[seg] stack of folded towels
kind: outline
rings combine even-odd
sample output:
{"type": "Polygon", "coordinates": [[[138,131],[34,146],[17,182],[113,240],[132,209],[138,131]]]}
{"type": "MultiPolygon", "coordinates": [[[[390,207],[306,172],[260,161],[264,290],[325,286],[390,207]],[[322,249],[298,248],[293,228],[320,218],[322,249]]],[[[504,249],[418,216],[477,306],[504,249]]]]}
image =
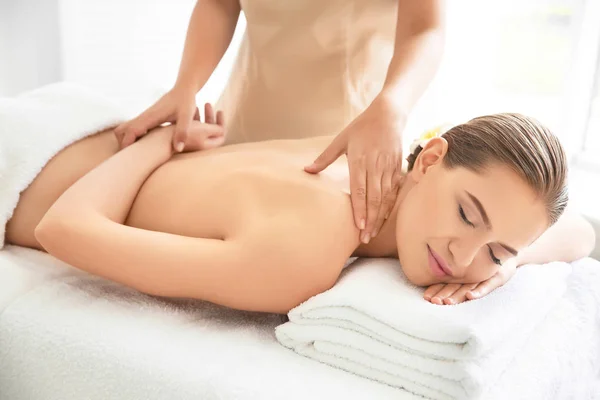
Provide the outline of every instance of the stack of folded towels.
{"type": "Polygon", "coordinates": [[[561,298],[567,287],[567,278],[572,270],[571,264],[558,262],[541,265],[524,265],[507,284],[481,299],[450,306],[435,305],[423,300],[423,289],[410,284],[403,274],[397,260],[385,259],[361,259],[346,269],[333,288],[312,298],[289,312],[289,322],[276,328],[276,337],[280,343],[300,354],[362,376],[404,389],[430,399],[473,399],[482,398],[523,347],[526,341],[561,298]]]}

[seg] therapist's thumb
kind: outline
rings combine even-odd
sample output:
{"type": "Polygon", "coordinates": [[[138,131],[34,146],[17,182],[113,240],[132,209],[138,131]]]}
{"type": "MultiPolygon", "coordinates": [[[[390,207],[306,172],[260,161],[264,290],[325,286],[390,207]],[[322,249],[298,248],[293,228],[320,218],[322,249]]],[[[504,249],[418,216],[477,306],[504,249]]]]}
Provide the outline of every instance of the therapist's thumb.
{"type": "Polygon", "coordinates": [[[182,112],[178,115],[175,127],[175,133],[173,139],[173,147],[177,152],[181,152],[184,149],[191,123],[194,116],[194,112],[198,109],[194,107],[194,110],[186,110],[182,112]]]}
{"type": "Polygon", "coordinates": [[[305,167],[304,169],[306,172],[314,174],[319,173],[324,170],[341,156],[345,150],[342,144],[339,140],[334,140],[315,160],[311,165],[305,167]]]}

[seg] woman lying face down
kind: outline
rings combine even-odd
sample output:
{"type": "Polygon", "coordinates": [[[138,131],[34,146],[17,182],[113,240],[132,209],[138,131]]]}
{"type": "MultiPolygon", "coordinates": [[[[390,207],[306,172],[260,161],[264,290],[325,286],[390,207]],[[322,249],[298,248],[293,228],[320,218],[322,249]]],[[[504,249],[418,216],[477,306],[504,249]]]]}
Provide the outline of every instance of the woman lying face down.
{"type": "Polygon", "coordinates": [[[566,157],[556,138],[536,122],[522,115],[502,114],[475,119],[429,141],[419,153],[410,156],[410,171],[403,177],[394,209],[378,234],[367,243],[360,243],[344,178],[348,168],[342,162],[318,176],[307,174],[301,169],[330,138],[319,138],[251,143],[198,151],[196,138],[214,133],[215,125],[197,123],[189,138],[184,154],[172,154],[173,127],[160,127],[120,152],[111,131],[87,138],[61,151],[42,171],[22,196],[7,229],[8,242],[42,249],[73,266],[152,295],[196,298],[239,309],[282,313],[334,285],[349,256],[398,257],[405,276],[416,285],[435,287],[435,302],[451,299],[465,301],[467,291],[498,276],[501,285],[519,264],[557,260],[571,261],[589,254],[594,239],[590,229],[581,219],[560,217],[566,205],[566,157]]]}

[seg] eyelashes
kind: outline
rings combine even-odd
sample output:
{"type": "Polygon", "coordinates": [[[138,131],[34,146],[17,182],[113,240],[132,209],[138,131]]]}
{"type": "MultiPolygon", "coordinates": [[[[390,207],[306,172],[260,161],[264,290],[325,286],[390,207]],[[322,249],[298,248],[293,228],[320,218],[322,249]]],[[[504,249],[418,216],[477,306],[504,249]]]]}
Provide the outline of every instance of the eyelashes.
{"type": "Polygon", "coordinates": [[[491,247],[488,246],[490,256],[493,262],[498,265],[502,265],[501,260],[500,260],[496,257],[495,256],[491,248],[491,247]]]}
{"type": "MultiPolygon", "coordinates": [[[[469,221],[461,205],[459,205],[459,212],[460,216],[464,223],[471,227],[475,227],[473,223],[469,221]]],[[[493,262],[498,265],[502,265],[501,260],[496,257],[493,252],[491,248],[491,247],[488,246],[489,252],[490,257],[493,262]]]]}
{"type": "Polygon", "coordinates": [[[472,227],[474,227],[474,224],[468,220],[464,211],[464,210],[460,204],[459,207],[459,213],[463,221],[468,225],[472,227]]]}

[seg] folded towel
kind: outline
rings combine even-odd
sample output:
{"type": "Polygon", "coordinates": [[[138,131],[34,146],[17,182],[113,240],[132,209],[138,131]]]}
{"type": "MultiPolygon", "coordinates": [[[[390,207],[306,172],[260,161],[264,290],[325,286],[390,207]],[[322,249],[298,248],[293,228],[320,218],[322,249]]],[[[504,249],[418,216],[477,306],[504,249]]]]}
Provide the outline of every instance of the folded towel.
{"type": "Polygon", "coordinates": [[[288,322],[276,328],[276,336],[280,343],[301,354],[366,377],[408,390],[431,399],[459,399],[478,398],[485,391],[485,387],[498,378],[539,323],[559,300],[566,290],[566,277],[571,271],[570,264],[557,262],[539,266],[523,266],[507,284],[482,299],[451,306],[440,306],[429,303],[422,298],[423,289],[410,284],[402,273],[397,260],[382,259],[358,260],[343,272],[337,284],[330,290],[312,298],[290,311],[288,322]]]}
{"type": "Polygon", "coordinates": [[[527,400],[561,400],[600,399],[600,262],[589,257],[572,263],[573,272],[567,277],[567,291],[536,328],[511,364],[500,377],[493,387],[489,387],[482,397],[488,400],[522,399],[527,400]]]}
{"type": "Polygon", "coordinates": [[[0,249],[4,248],[5,231],[6,223],[11,217],[18,202],[20,193],[26,189],[47,162],[61,150],[81,138],[106,129],[126,119],[117,104],[90,89],[70,83],[62,82],[45,86],[12,98],[0,98],[0,249]]]}

